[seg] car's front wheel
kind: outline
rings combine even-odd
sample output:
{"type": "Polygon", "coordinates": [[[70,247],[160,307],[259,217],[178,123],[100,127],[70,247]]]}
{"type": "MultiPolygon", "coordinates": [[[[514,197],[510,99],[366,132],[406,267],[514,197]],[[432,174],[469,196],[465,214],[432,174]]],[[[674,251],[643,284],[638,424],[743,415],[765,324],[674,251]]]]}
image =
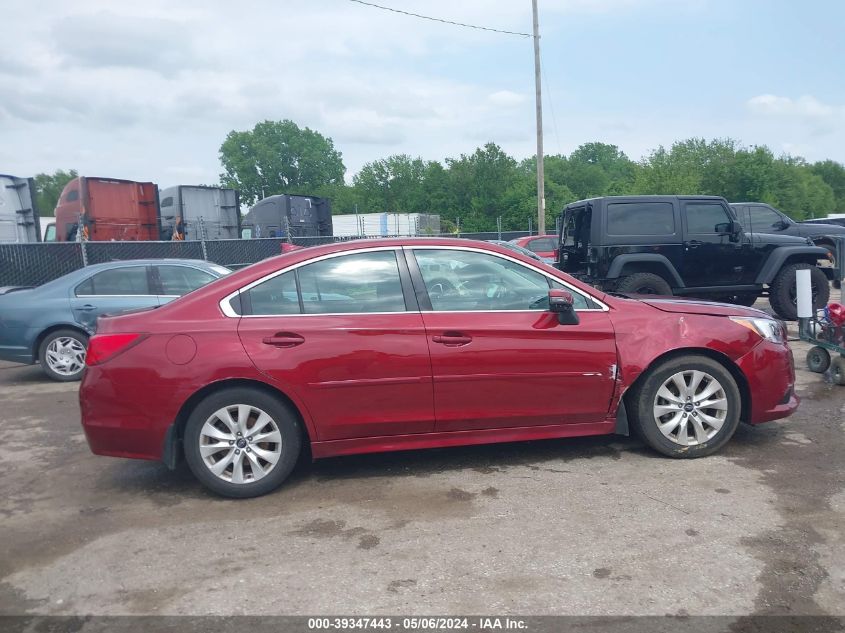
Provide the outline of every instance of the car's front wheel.
{"type": "Polygon", "coordinates": [[[630,394],[628,410],[633,412],[633,425],[648,445],[664,455],[679,458],[690,458],[708,455],[717,451],[731,438],[738,426],[741,408],[741,396],[735,380],[729,371],[721,364],[707,357],[690,355],[668,359],[650,370],[630,394]]]}
{"type": "Polygon", "coordinates": [[[191,413],[185,426],[183,442],[186,460],[191,470],[200,482],[215,493],[228,497],[243,498],[260,496],[277,488],[288,476],[295,465],[301,449],[300,419],[297,413],[279,399],[259,389],[240,387],[223,390],[209,395],[191,413]]]}
{"type": "Polygon", "coordinates": [[[85,361],[88,342],[88,337],[81,332],[71,329],[61,329],[50,333],[41,342],[38,353],[40,365],[47,376],[53,380],[67,382],[80,380],[85,366],[85,361]]]}

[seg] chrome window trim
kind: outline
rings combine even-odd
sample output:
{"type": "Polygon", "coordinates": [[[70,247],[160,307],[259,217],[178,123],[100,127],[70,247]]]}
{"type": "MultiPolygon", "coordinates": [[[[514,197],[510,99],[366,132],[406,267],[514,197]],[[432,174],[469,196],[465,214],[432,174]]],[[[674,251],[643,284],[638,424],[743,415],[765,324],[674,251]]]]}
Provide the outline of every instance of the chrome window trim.
{"type": "Polygon", "coordinates": [[[572,292],[585,296],[598,305],[599,308],[576,309],[576,312],[608,312],[609,307],[592,295],[581,290],[545,271],[509,256],[480,248],[468,246],[442,246],[434,245],[418,246],[388,246],[368,247],[328,254],[294,264],[268,274],[225,296],[218,304],[224,316],[231,318],[270,318],[336,316],[387,315],[416,313],[429,314],[435,313],[439,314],[472,313],[484,312],[493,313],[538,313],[543,311],[535,310],[492,310],[430,311],[408,310],[396,312],[354,312],[260,315],[240,315],[233,310],[230,303],[239,293],[247,291],[264,282],[305,265],[332,258],[347,255],[381,251],[389,251],[442,250],[461,250],[496,256],[526,267],[564,286],[572,292]]]}
{"type": "MultiPolygon", "coordinates": [[[[609,307],[591,294],[585,292],[575,287],[563,280],[535,266],[516,259],[511,256],[471,246],[431,246],[414,245],[401,247],[409,251],[425,250],[457,250],[474,252],[486,254],[505,259],[541,274],[555,282],[564,286],[572,292],[587,298],[597,304],[600,308],[583,308],[574,310],[578,312],[609,312],[609,307]]],[[[535,310],[476,310],[442,311],[430,310],[423,313],[444,313],[467,312],[473,313],[482,312],[539,312],[535,310]]]]}

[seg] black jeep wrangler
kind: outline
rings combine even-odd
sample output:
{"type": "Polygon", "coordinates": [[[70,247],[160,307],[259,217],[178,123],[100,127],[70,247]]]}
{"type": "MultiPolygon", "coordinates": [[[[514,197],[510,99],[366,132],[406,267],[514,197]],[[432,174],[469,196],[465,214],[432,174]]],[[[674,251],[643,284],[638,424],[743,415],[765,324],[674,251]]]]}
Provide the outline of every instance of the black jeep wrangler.
{"type": "Polygon", "coordinates": [[[603,290],[634,294],[683,295],[751,306],[759,296],[768,294],[772,308],[783,319],[796,319],[795,271],[804,267],[811,270],[814,306],[821,307],[827,303],[830,291],[827,274],[815,264],[828,256],[827,250],[816,246],[806,238],[758,233],[746,234],[727,200],[714,196],[626,196],[596,198],[574,202],[565,207],[560,228],[557,266],[562,270],[603,290]]]}

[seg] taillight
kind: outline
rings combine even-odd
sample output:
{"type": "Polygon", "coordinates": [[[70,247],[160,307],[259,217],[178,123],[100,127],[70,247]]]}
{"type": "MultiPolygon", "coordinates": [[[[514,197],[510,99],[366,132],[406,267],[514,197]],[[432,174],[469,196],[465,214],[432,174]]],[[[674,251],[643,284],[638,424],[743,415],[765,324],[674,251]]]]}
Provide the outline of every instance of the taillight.
{"type": "Polygon", "coordinates": [[[144,333],[117,333],[113,334],[101,334],[93,336],[89,341],[86,357],[86,365],[91,366],[101,364],[122,353],[141,342],[148,335],[144,333]]]}

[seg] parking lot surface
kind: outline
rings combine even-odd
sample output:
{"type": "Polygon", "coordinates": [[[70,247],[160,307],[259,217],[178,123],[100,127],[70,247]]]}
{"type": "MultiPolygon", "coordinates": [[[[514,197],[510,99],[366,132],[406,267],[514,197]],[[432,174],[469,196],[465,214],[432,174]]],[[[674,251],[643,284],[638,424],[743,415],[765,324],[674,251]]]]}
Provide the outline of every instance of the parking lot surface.
{"type": "Polygon", "coordinates": [[[660,457],[633,439],[612,436],[349,457],[300,464],[287,484],[267,497],[240,501],[218,498],[204,491],[183,465],[173,473],[160,464],[98,457],[90,454],[80,426],[76,384],[49,383],[37,368],[0,364],[0,524],[0,613],[7,614],[509,614],[748,614],[845,615],[845,390],[804,369],[805,344],[793,342],[802,406],[793,417],[754,428],[742,425],[728,447],[716,456],[684,462],[660,457]]]}

